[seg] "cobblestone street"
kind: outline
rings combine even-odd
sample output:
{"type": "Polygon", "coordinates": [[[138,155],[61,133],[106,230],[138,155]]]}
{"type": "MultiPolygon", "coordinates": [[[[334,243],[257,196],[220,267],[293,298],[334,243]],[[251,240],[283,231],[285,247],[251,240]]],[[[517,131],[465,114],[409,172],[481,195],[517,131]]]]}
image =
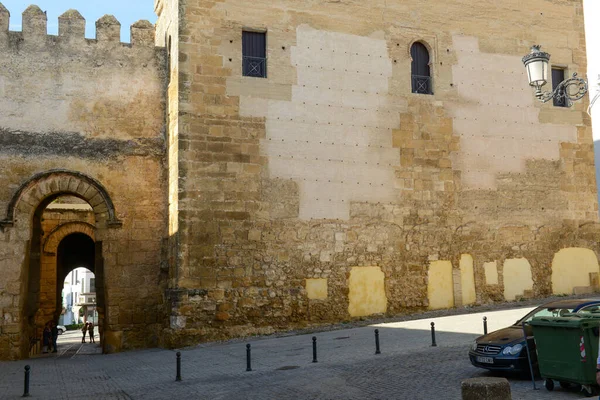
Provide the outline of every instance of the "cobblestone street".
{"type": "MultiPolygon", "coordinates": [[[[79,332],[63,334],[58,355],[24,361],[0,363],[0,399],[17,399],[23,394],[23,369],[26,364],[31,365],[31,393],[33,398],[74,399],[165,399],[169,398],[228,399],[460,399],[460,381],[466,378],[491,375],[470,365],[467,354],[471,341],[480,334],[483,314],[488,317],[490,331],[511,324],[532,308],[515,309],[374,325],[366,327],[318,333],[318,363],[312,363],[312,334],[211,344],[182,350],[182,382],[175,382],[175,351],[156,349],[109,355],[99,355],[97,345],[86,344],[81,347],[79,332]],[[382,355],[375,355],[374,328],[380,329],[382,355]],[[252,372],[246,372],[246,342],[252,345],[252,372]],[[430,322],[436,323],[438,347],[431,347],[430,322]]],[[[580,399],[585,397],[576,391],[557,388],[553,393],[544,390],[541,380],[537,381],[538,391],[533,391],[531,381],[509,376],[514,399],[580,399]]]]}

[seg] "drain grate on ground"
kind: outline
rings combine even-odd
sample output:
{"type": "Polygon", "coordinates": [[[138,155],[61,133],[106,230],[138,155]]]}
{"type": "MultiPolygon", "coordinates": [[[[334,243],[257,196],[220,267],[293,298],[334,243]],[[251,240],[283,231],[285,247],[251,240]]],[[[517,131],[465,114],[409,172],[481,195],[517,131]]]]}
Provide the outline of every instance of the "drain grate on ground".
{"type": "Polygon", "coordinates": [[[300,368],[299,366],[285,366],[281,367],[276,369],[277,370],[292,370],[300,368]]]}
{"type": "Polygon", "coordinates": [[[339,340],[348,339],[351,337],[349,336],[344,336],[342,337],[337,337],[333,340],[339,340]]]}

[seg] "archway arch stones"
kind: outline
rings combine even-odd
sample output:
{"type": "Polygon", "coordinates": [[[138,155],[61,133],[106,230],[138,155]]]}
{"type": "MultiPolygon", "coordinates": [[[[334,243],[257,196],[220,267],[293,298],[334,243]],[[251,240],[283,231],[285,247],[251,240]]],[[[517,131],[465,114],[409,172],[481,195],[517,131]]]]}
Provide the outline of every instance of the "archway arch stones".
{"type": "Polygon", "coordinates": [[[89,203],[94,212],[97,226],[102,227],[116,228],[122,226],[122,222],[117,218],[114,205],[104,186],[96,180],[82,173],[78,172],[60,169],[56,169],[40,173],[35,175],[21,185],[12,198],[8,205],[5,219],[0,221],[0,228],[4,230],[9,227],[15,226],[21,216],[28,219],[40,204],[60,195],[71,195],[81,198],[89,203]]]}
{"type": "Polygon", "coordinates": [[[82,233],[88,236],[93,240],[95,239],[95,232],[96,228],[92,225],[88,223],[79,221],[72,221],[57,226],[52,230],[44,241],[43,248],[44,253],[51,255],[56,254],[59,244],[65,237],[74,233],[82,233]]]}

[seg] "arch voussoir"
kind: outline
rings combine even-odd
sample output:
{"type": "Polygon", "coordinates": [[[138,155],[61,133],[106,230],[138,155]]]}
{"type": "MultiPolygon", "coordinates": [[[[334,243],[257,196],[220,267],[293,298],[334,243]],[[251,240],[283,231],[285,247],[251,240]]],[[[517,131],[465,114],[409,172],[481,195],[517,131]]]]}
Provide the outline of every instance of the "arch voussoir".
{"type": "Polygon", "coordinates": [[[51,197],[63,194],[70,194],[85,200],[92,206],[97,222],[106,222],[107,227],[119,227],[123,225],[117,218],[114,205],[106,189],[97,181],[93,178],[81,173],[67,170],[52,170],[36,175],[24,182],[13,196],[8,206],[5,219],[0,221],[0,228],[4,229],[13,226],[17,220],[16,213],[24,215],[24,220],[28,220],[36,208],[51,197]]]}
{"type": "Polygon", "coordinates": [[[89,203],[94,209],[104,202],[104,201],[101,194],[98,192],[96,192],[96,194],[88,200],[89,203]]]}
{"type": "Polygon", "coordinates": [[[93,240],[95,240],[95,232],[96,228],[92,225],[88,223],[79,221],[72,221],[56,226],[49,234],[44,242],[43,247],[43,252],[50,255],[55,254],[61,241],[67,236],[74,233],[82,233],[87,235],[93,240]]]}
{"type": "Polygon", "coordinates": [[[60,192],[60,187],[59,189],[58,181],[55,179],[49,179],[49,188],[51,192],[51,193],[55,193],[60,192]]]}
{"type": "Polygon", "coordinates": [[[58,178],[58,184],[59,190],[63,191],[67,191],[68,189],[71,178],[70,176],[62,176],[58,178]]]}
{"type": "Polygon", "coordinates": [[[79,180],[75,179],[70,179],[69,184],[67,190],[72,193],[77,193],[77,188],[79,185],[79,180]]]}
{"type": "Polygon", "coordinates": [[[35,206],[31,205],[28,201],[21,201],[18,206],[18,210],[23,213],[29,214],[34,212],[33,211],[35,210],[35,206]]]}

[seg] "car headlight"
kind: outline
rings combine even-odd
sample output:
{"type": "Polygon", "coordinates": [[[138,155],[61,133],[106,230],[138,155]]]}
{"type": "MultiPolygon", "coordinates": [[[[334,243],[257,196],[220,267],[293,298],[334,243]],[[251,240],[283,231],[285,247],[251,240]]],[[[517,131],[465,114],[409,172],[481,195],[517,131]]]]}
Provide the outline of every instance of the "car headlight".
{"type": "Polygon", "coordinates": [[[517,355],[522,351],[523,347],[523,345],[522,344],[518,344],[513,346],[508,346],[504,348],[502,353],[505,355],[513,355],[513,356],[517,355]]]}
{"type": "Polygon", "coordinates": [[[519,355],[523,348],[523,346],[522,344],[518,344],[514,346],[512,346],[510,353],[512,355],[519,355]]]}
{"type": "Polygon", "coordinates": [[[477,351],[477,343],[475,340],[471,345],[471,350],[475,351],[476,349],[477,351]]]}

